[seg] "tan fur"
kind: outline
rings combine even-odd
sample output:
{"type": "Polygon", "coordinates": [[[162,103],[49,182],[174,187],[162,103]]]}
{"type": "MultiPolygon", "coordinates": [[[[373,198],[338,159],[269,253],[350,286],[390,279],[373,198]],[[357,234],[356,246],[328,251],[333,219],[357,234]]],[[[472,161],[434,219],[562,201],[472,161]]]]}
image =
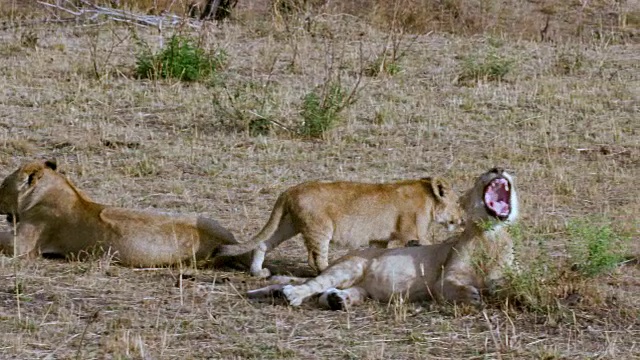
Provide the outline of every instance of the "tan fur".
{"type": "Polygon", "coordinates": [[[340,309],[358,304],[368,297],[383,301],[399,296],[412,301],[432,298],[445,301],[477,304],[481,302],[481,291],[496,289],[505,270],[513,264],[513,243],[504,225],[512,223],[516,220],[518,212],[517,198],[513,181],[509,175],[500,169],[493,169],[478,178],[473,188],[466,192],[461,201],[466,213],[465,231],[440,244],[392,249],[366,249],[352,252],[337,261],[320,275],[299,285],[276,285],[248,292],[249,297],[257,297],[276,292],[282,292],[291,305],[298,306],[303,300],[320,293],[320,303],[334,309],[340,309]],[[484,194],[487,184],[500,176],[509,182],[510,213],[506,219],[501,219],[489,213],[484,204],[484,194]]]}
{"type": "Polygon", "coordinates": [[[254,276],[266,277],[270,275],[269,269],[262,269],[265,254],[289,238],[301,233],[308,251],[308,261],[310,266],[319,272],[327,268],[329,245],[331,241],[354,248],[369,244],[381,247],[403,246],[405,241],[417,239],[428,243],[428,230],[432,221],[454,228],[462,222],[462,211],[459,207],[457,195],[446,181],[440,178],[425,178],[418,180],[411,180],[389,183],[376,184],[349,182],[308,182],[292,187],[280,195],[272,211],[269,221],[250,243],[239,246],[222,246],[219,253],[223,255],[236,255],[254,250],[251,272],[254,276]]]}
{"type": "Polygon", "coordinates": [[[17,220],[15,248],[13,235],[4,233],[0,237],[0,250],[8,254],[35,256],[42,254],[70,257],[109,251],[122,264],[132,266],[150,266],[172,264],[189,260],[203,261],[208,260],[219,245],[237,243],[233,235],[215,221],[197,216],[184,216],[106,206],[92,201],[55,170],[55,163],[35,161],[25,164],[5,179],[0,187],[0,214],[5,214],[17,220]]]}

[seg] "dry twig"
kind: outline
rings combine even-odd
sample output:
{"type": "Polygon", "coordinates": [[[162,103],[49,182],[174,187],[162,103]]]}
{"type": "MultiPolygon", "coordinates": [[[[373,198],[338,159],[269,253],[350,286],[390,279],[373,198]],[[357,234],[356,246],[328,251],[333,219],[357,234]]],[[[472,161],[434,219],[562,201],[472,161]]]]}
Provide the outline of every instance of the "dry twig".
{"type": "MultiPolygon", "coordinates": [[[[146,15],[135,13],[131,11],[96,5],[84,0],[78,1],[83,5],[80,7],[76,6],[73,1],[67,0],[54,2],[38,1],[39,4],[54,10],[71,15],[80,21],[85,22],[90,22],[95,21],[102,16],[112,21],[121,22],[142,26],[150,26],[157,27],[186,25],[192,28],[199,29],[202,25],[202,21],[165,13],[158,15],[146,15]]],[[[55,15],[58,20],[63,20],[59,15],[55,15]]]]}

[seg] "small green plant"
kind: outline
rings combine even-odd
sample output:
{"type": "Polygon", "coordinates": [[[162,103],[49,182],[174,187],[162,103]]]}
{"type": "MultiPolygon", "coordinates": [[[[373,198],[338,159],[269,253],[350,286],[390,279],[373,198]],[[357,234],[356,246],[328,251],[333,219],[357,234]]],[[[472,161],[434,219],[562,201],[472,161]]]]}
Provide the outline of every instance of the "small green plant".
{"type": "Polygon", "coordinates": [[[339,113],[348,103],[347,94],[339,83],[334,83],[326,85],[320,91],[315,90],[306,94],[303,99],[302,106],[302,118],[304,120],[300,129],[300,133],[305,136],[316,137],[321,137],[324,133],[335,125],[339,120],[339,113]]]}
{"type": "Polygon", "coordinates": [[[503,305],[506,301],[511,305],[534,312],[543,313],[554,312],[558,310],[556,288],[561,280],[562,271],[556,267],[546,253],[537,254],[534,261],[528,264],[527,268],[519,271],[511,270],[506,272],[504,280],[497,292],[496,297],[503,305]]]}
{"type": "Polygon", "coordinates": [[[263,83],[253,82],[244,82],[233,86],[229,86],[224,83],[212,85],[219,88],[219,91],[215,91],[212,96],[214,111],[217,115],[216,118],[220,119],[220,124],[234,131],[247,131],[251,136],[268,135],[273,131],[274,125],[278,128],[291,132],[293,131],[277,120],[277,115],[278,105],[273,90],[273,84],[267,80],[263,83]]]}
{"type": "Polygon", "coordinates": [[[612,229],[609,223],[585,220],[577,220],[569,223],[567,228],[570,244],[569,249],[573,263],[573,268],[577,270],[585,276],[595,276],[613,268],[624,260],[624,252],[626,245],[628,239],[612,229]]]}
{"type": "Polygon", "coordinates": [[[491,52],[484,57],[468,56],[463,59],[461,72],[458,78],[460,82],[492,81],[502,81],[505,77],[513,68],[514,60],[498,54],[491,52]]]}
{"type": "Polygon", "coordinates": [[[574,51],[564,51],[558,54],[554,65],[555,67],[555,72],[562,75],[574,75],[580,72],[585,65],[587,60],[582,52],[578,50],[574,51]]]}
{"type": "Polygon", "coordinates": [[[360,48],[360,70],[354,84],[349,90],[345,89],[340,70],[345,64],[336,63],[337,59],[334,44],[328,44],[327,49],[328,55],[325,64],[325,69],[326,73],[324,83],[302,97],[301,110],[302,122],[298,128],[298,134],[306,137],[319,138],[324,136],[326,132],[332,128],[340,119],[340,115],[343,110],[355,102],[360,88],[362,76],[365,72],[363,64],[362,45],[360,48]]]}
{"type": "Polygon", "coordinates": [[[38,36],[34,31],[30,30],[26,31],[21,34],[21,45],[24,47],[34,49],[38,46],[39,37],[38,36]]]}
{"type": "Polygon", "coordinates": [[[399,73],[402,69],[399,62],[405,57],[407,51],[410,50],[418,37],[414,36],[409,42],[403,45],[405,38],[405,32],[399,28],[397,22],[392,22],[386,42],[379,55],[372,61],[368,65],[364,70],[364,74],[368,76],[378,76],[382,74],[393,76],[399,73]]]}
{"type": "Polygon", "coordinates": [[[545,244],[547,240],[543,235],[534,235],[532,239],[536,245],[531,244],[524,246],[523,240],[531,235],[525,235],[527,230],[519,226],[513,226],[509,230],[514,240],[516,257],[520,254],[527,254],[522,260],[526,262],[519,270],[511,269],[506,272],[503,281],[490,301],[496,301],[500,304],[560,318],[569,316],[563,309],[585,303],[597,303],[602,301],[601,292],[590,278],[621,263],[624,259],[625,243],[629,240],[613,230],[608,222],[592,220],[571,221],[567,227],[570,244],[569,248],[570,262],[558,262],[549,254],[545,244]]]}
{"type": "Polygon", "coordinates": [[[271,126],[272,122],[268,119],[263,117],[257,117],[249,120],[249,133],[251,136],[264,135],[268,135],[271,130],[271,126]]]}
{"type": "Polygon", "coordinates": [[[514,242],[515,261],[513,267],[506,269],[503,279],[494,286],[495,293],[490,296],[489,301],[504,305],[539,313],[548,314],[558,311],[557,293],[556,288],[561,281],[562,272],[554,263],[548,253],[545,245],[547,240],[544,236],[530,234],[528,229],[521,224],[514,224],[507,229],[514,242]]]}
{"type": "Polygon", "coordinates": [[[365,69],[365,75],[374,77],[383,74],[387,74],[393,76],[397,74],[401,71],[401,67],[398,63],[399,59],[396,59],[386,54],[383,54],[375,58],[365,69]]]}
{"type": "Polygon", "coordinates": [[[154,54],[146,44],[142,44],[142,50],[138,55],[136,61],[136,74],[141,78],[175,78],[185,81],[196,81],[215,73],[226,64],[226,53],[222,50],[218,50],[212,53],[206,51],[193,39],[185,36],[173,35],[168,42],[158,53],[154,54]]]}

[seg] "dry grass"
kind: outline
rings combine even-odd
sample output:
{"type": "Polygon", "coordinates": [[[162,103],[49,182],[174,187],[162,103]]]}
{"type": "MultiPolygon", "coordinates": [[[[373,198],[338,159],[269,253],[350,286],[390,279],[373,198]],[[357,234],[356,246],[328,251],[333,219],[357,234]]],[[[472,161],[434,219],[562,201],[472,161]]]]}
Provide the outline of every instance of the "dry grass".
{"type": "MultiPolygon", "coordinates": [[[[4,176],[28,159],[54,157],[77,185],[99,201],[122,206],[202,213],[218,219],[242,239],[247,239],[262,227],[279,191],[309,178],[378,181],[443,174],[453,179],[460,190],[470,185],[472,178],[493,165],[505,166],[515,174],[521,194],[520,262],[525,270],[540,267],[539,258],[567,272],[567,223],[580,218],[607,218],[616,232],[631,236],[627,255],[640,255],[638,233],[640,158],[640,47],[633,42],[597,35],[564,42],[536,42],[496,35],[460,36],[440,32],[408,39],[396,73],[364,78],[355,103],[342,110],[341,122],[321,140],[306,140],[297,135],[302,97],[331,77],[351,89],[360,73],[389,45],[387,33],[351,16],[326,13],[315,16],[308,32],[294,21],[287,27],[254,18],[240,9],[237,16],[244,21],[206,27],[199,35],[207,49],[223,48],[228,55],[228,67],[210,80],[187,84],[172,80],[139,80],[134,77],[136,44],[130,28],[109,23],[23,26],[21,18],[6,18],[7,27],[0,32],[0,175],[4,176]],[[514,64],[500,81],[485,79],[460,81],[467,59],[485,59],[492,53],[514,64]],[[250,136],[250,123],[258,117],[273,121],[269,135],[250,136]]],[[[85,262],[0,258],[0,358],[33,358],[404,358],[633,358],[638,356],[640,290],[638,261],[591,279],[560,273],[537,286],[549,300],[539,310],[500,302],[482,311],[429,304],[371,303],[347,313],[320,311],[309,305],[299,309],[244,300],[242,291],[264,284],[241,273],[201,269],[130,269],[111,264],[106,258],[85,262]]],[[[277,272],[308,273],[302,242],[290,241],[268,256],[267,265],[277,272]]],[[[161,39],[157,31],[137,28],[137,34],[155,48],[161,39]]],[[[334,258],[345,250],[334,248],[334,258]]]]}

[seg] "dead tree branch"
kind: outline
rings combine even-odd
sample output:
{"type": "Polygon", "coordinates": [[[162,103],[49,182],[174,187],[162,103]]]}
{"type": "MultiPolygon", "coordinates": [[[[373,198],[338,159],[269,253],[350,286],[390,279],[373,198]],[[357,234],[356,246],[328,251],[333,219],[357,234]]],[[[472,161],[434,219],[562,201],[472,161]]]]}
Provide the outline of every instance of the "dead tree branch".
{"type": "MultiPolygon", "coordinates": [[[[54,2],[38,1],[38,3],[55,11],[64,14],[71,15],[81,22],[92,22],[97,21],[101,16],[113,21],[129,23],[141,26],[160,27],[170,26],[169,27],[185,25],[196,29],[202,27],[202,21],[179,16],[171,14],[151,15],[144,15],[121,9],[116,9],[97,5],[85,0],[74,1],[68,0],[58,0],[54,2]],[[73,3],[79,3],[83,6],[77,6],[73,3]]],[[[62,16],[54,13],[58,20],[62,20],[62,16]]]]}

